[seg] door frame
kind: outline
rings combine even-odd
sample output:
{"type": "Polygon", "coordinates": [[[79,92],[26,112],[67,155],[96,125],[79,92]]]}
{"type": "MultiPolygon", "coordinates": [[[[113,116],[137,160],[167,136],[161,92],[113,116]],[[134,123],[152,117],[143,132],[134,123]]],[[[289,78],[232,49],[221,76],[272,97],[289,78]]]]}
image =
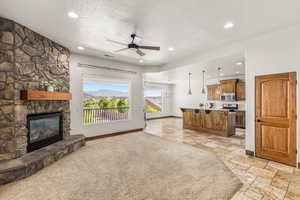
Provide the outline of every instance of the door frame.
{"type": "Polygon", "coordinates": [[[285,72],[281,73],[275,73],[271,74],[259,75],[255,76],[254,84],[255,86],[255,100],[254,98],[255,104],[254,102],[255,108],[254,110],[255,114],[255,120],[254,118],[255,124],[254,122],[255,130],[255,156],[258,157],[276,162],[282,163],[288,165],[290,165],[296,167],[297,167],[298,164],[300,167],[300,163],[296,163],[298,162],[298,153],[297,148],[298,144],[297,137],[298,139],[297,124],[297,120],[298,122],[297,115],[298,114],[297,109],[297,72],[285,72]],[[295,99],[293,103],[295,105],[293,105],[295,112],[295,122],[294,126],[295,138],[294,146],[295,152],[295,163],[286,163],[278,161],[275,161],[270,158],[265,157],[261,157],[257,155],[257,133],[256,120],[257,102],[257,95],[256,97],[257,91],[256,83],[258,77],[265,77],[277,75],[286,75],[284,74],[288,74],[293,76],[295,78],[293,79],[295,82],[295,99]]]}

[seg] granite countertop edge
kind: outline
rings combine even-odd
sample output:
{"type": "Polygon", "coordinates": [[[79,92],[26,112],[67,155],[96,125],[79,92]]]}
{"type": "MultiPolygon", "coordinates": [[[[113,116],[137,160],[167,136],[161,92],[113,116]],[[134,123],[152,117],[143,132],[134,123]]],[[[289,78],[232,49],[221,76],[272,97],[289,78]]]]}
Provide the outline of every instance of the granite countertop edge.
{"type": "MultiPolygon", "coordinates": [[[[229,109],[208,109],[210,108],[206,109],[197,107],[181,107],[181,109],[185,109],[200,110],[204,110],[219,111],[229,111],[229,109]]],[[[238,110],[240,109],[234,111],[244,111],[245,113],[245,110],[238,110]]]]}

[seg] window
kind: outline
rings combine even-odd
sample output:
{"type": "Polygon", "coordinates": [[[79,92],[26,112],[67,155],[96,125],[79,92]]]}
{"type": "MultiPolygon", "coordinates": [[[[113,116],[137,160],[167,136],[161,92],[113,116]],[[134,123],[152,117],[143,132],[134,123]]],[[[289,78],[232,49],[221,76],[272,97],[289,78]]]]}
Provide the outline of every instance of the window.
{"type": "Polygon", "coordinates": [[[145,88],[144,94],[145,102],[145,109],[147,113],[159,113],[163,111],[163,89],[159,88],[145,88]]]}
{"type": "Polygon", "coordinates": [[[105,81],[105,82],[97,80],[87,80],[83,82],[83,91],[84,95],[83,108],[83,124],[90,124],[107,123],[115,121],[125,120],[129,120],[130,108],[130,90],[129,83],[110,81],[112,82],[105,81]]]}

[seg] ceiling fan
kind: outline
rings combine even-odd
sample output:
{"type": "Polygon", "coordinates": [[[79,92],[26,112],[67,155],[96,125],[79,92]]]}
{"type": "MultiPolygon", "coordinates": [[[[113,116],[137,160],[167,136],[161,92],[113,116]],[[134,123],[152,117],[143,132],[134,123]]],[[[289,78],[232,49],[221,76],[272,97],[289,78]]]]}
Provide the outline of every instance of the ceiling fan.
{"type": "Polygon", "coordinates": [[[160,47],[156,46],[147,46],[139,45],[134,42],[135,38],[137,37],[136,34],[132,33],[130,37],[132,38],[132,39],[131,43],[127,44],[125,43],[112,40],[107,39],[107,41],[113,43],[118,44],[124,46],[126,46],[126,48],[124,48],[114,51],[114,53],[116,53],[130,49],[131,49],[135,50],[138,55],[142,56],[147,55],[142,51],[141,50],[141,49],[150,50],[154,50],[159,51],[160,49],[160,47]]]}

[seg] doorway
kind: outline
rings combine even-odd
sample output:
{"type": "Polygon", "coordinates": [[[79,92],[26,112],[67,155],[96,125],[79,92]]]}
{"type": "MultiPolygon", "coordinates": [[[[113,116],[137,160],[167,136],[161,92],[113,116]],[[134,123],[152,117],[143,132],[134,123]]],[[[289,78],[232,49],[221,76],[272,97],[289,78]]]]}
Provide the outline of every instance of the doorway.
{"type": "Polygon", "coordinates": [[[289,73],[277,74],[259,76],[256,77],[256,148],[256,156],[294,166],[296,166],[296,88],[296,72],[289,73]]]}

